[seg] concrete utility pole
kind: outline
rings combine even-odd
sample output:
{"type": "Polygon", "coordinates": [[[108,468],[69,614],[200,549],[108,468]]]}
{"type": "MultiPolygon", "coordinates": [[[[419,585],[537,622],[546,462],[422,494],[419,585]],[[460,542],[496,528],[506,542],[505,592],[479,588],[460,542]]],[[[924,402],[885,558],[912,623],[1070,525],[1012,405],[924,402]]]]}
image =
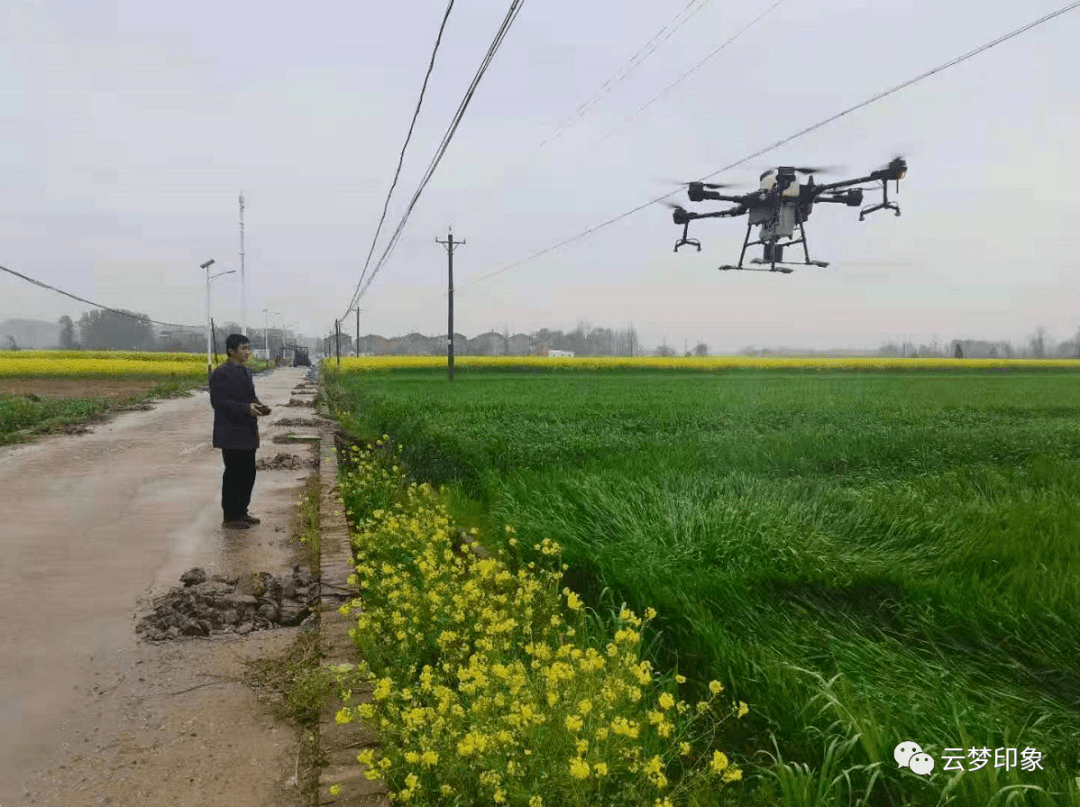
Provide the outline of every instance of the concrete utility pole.
{"type": "Polygon", "coordinates": [[[340,371],[340,331],[339,320],[335,320],[336,347],[337,367],[340,371]]]}
{"type": "Polygon", "coordinates": [[[199,266],[206,272],[206,298],[207,320],[207,352],[208,374],[208,387],[212,379],[211,335],[210,296],[210,281],[209,268],[216,262],[212,258],[199,266]]]}
{"type": "Polygon", "coordinates": [[[245,271],[244,248],[244,222],[243,218],[244,206],[244,199],[242,191],[239,198],[240,214],[240,262],[241,284],[241,315],[242,333],[247,337],[246,318],[246,286],[245,271]]]}
{"type": "Polygon", "coordinates": [[[454,379],[453,308],[453,255],[455,246],[465,245],[465,241],[454,242],[452,228],[448,232],[448,240],[444,242],[436,238],[435,240],[446,247],[449,261],[448,266],[448,332],[447,347],[448,367],[448,378],[451,383],[454,379]]]}

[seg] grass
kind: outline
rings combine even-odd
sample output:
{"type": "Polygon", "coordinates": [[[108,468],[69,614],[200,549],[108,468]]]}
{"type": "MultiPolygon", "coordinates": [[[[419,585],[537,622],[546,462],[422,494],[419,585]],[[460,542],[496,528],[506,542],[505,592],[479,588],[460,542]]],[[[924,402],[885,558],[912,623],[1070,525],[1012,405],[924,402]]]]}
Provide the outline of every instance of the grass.
{"type": "Polygon", "coordinates": [[[391,434],[413,476],[443,485],[446,496],[494,542],[507,522],[529,543],[548,536],[564,546],[570,584],[594,607],[609,602],[659,610],[656,661],[698,680],[719,678],[752,707],[739,739],[745,760],[760,767],[745,796],[801,805],[1080,804],[1073,774],[1080,751],[1080,473],[1080,388],[1073,372],[835,373],[740,372],[705,376],[689,373],[461,374],[451,386],[438,370],[337,376],[327,394],[356,434],[391,434]],[[1032,747],[1042,753],[1044,771],[986,770],[958,775],[941,770],[944,748],[1032,747]],[[892,748],[913,739],[939,761],[929,778],[898,770],[892,748]]]}

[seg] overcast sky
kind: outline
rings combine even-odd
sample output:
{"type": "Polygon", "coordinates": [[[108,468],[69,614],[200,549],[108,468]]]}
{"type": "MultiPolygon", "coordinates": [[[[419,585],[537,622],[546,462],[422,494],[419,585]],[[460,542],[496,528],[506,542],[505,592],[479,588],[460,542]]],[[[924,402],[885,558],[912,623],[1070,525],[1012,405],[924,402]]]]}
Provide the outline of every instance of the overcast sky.
{"type": "MultiPolygon", "coordinates": [[[[665,179],[695,179],[1054,10],[1065,1],[787,0],[630,124],[623,123],[645,103],[776,1],[694,0],[702,9],[556,141],[539,144],[688,4],[684,0],[527,0],[393,253],[362,300],[362,333],[446,332],[446,235],[467,239],[455,256],[455,330],[472,336],[488,330],[635,324],[645,345],[705,340],[714,352],[756,346],[875,347],[886,341],[973,338],[1024,340],[1040,324],[1060,340],[1080,327],[1075,231],[1080,210],[1080,160],[1075,143],[1080,124],[1080,9],[1065,15],[717,178],[751,190],[761,170],[779,164],[842,164],[859,176],[903,152],[910,165],[897,198],[904,214],[876,213],[861,224],[854,209],[821,204],[807,224],[812,256],[834,264],[783,275],[716,271],[739,257],[745,219],[704,221],[690,227],[704,249],[671,251],[679,232],[666,208],[655,204],[582,240],[482,282],[468,283],[672,190],[665,179]]],[[[445,8],[445,0],[260,2],[252,0],[6,0],[0,12],[0,232],[0,264],[99,303],[182,324],[206,321],[204,260],[215,258],[214,272],[239,268],[238,193],[244,191],[248,325],[261,327],[265,307],[306,336],[325,335],[345,310],[364,264],[445,8]]],[[[375,258],[405,209],[509,5],[509,0],[456,0],[375,258]]],[[[77,317],[87,306],[0,272],[0,319],[77,317]]],[[[214,319],[240,319],[240,273],[214,281],[214,319]]]]}

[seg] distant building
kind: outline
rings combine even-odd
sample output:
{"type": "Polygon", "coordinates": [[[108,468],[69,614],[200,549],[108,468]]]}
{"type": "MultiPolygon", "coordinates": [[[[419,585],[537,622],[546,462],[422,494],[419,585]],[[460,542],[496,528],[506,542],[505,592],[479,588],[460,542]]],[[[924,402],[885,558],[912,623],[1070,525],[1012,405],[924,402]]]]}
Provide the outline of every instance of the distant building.
{"type": "Polygon", "coordinates": [[[527,355],[529,351],[530,339],[526,334],[517,334],[509,338],[509,355],[527,355]]]}
{"type": "Polygon", "coordinates": [[[550,357],[574,357],[574,351],[556,350],[552,349],[547,351],[547,355],[550,357]]]}
{"type": "Polygon", "coordinates": [[[488,356],[505,355],[507,352],[507,339],[497,332],[492,331],[480,335],[469,341],[470,353],[474,355],[488,356]]]}

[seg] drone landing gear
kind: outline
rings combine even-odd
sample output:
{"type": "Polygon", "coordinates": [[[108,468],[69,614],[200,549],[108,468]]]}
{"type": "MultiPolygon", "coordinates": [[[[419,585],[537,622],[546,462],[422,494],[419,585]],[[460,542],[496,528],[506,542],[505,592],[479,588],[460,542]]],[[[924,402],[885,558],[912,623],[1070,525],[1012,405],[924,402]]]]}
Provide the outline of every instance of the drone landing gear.
{"type": "Polygon", "coordinates": [[[701,247],[700,242],[696,239],[692,239],[688,238],[688,226],[689,222],[684,223],[684,231],[682,237],[675,243],[674,251],[677,252],[680,246],[687,245],[695,246],[700,253],[701,247]]]}
{"type": "MultiPolygon", "coordinates": [[[[899,206],[895,203],[889,202],[887,188],[887,180],[882,179],[883,202],[876,205],[869,206],[861,210],[859,221],[863,221],[866,215],[884,209],[894,210],[897,217],[901,215],[899,206]]],[[[897,179],[897,187],[899,182],[897,179]]]]}
{"type": "Polygon", "coordinates": [[[793,269],[782,266],[777,266],[769,269],[740,266],[723,265],[717,268],[722,271],[736,270],[766,272],[775,272],[789,274],[793,272],[793,269]]]}
{"type": "Polygon", "coordinates": [[[752,224],[748,226],[738,266],[725,265],[718,268],[722,271],[735,270],[780,272],[785,274],[792,273],[792,269],[777,265],[783,263],[783,253],[784,247],[802,243],[804,250],[804,264],[824,268],[828,266],[828,262],[810,259],[808,251],[806,232],[803,225],[800,221],[798,225],[800,238],[783,243],[779,243],[776,239],[767,242],[759,240],[753,242],[749,241],[752,224]],[[763,258],[750,259],[750,263],[758,265],[769,265],[770,269],[759,269],[743,266],[747,246],[763,245],[763,258]]]}

